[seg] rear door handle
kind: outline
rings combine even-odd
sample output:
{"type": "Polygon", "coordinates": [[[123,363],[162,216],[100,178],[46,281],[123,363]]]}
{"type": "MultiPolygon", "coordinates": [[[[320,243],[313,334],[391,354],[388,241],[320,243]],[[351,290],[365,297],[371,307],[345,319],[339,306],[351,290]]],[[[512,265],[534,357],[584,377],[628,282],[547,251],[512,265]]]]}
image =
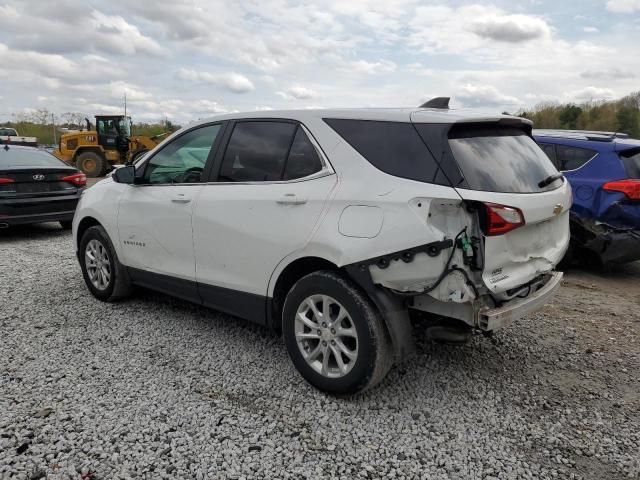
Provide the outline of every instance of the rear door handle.
{"type": "Polygon", "coordinates": [[[191,198],[187,197],[183,194],[178,194],[170,200],[172,201],[170,202],[184,204],[191,202],[191,198]]]}
{"type": "Polygon", "coordinates": [[[299,205],[307,203],[307,199],[299,197],[295,194],[291,193],[288,193],[276,201],[278,204],[291,205],[299,205]]]}

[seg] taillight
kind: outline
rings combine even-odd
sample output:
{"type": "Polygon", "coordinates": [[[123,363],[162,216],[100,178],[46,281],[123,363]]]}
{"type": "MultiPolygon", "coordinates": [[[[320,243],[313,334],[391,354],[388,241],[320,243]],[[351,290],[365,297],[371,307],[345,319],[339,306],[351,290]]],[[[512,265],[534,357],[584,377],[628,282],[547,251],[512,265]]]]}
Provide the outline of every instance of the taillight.
{"type": "Polygon", "coordinates": [[[517,228],[525,224],[523,213],[518,208],[506,206],[498,204],[488,203],[484,203],[486,214],[484,233],[488,236],[494,236],[504,234],[517,228]]]}
{"type": "Polygon", "coordinates": [[[86,175],[83,173],[80,173],[64,177],[60,180],[65,181],[71,183],[76,186],[85,186],[86,184],[86,175]]]}
{"type": "Polygon", "coordinates": [[[0,178],[0,184],[5,184],[14,183],[15,181],[15,180],[11,178],[1,177],[0,178]]]}
{"type": "Polygon", "coordinates": [[[627,179],[623,180],[612,181],[608,182],[603,185],[603,189],[609,191],[621,192],[625,194],[628,198],[636,200],[640,200],[640,180],[634,179],[627,179]]]}

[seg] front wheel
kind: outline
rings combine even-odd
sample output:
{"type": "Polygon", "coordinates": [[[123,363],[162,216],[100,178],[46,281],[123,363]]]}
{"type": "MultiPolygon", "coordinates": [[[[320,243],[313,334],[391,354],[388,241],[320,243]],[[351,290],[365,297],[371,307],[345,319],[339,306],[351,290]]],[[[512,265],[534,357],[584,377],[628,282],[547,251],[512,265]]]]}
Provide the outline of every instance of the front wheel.
{"type": "Polygon", "coordinates": [[[119,261],[109,236],[102,226],[92,226],[85,231],[80,242],[79,259],[81,268],[86,285],[93,295],[101,301],[113,301],[128,296],[132,289],[131,282],[125,267],[119,261]]]}
{"type": "Polygon", "coordinates": [[[392,349],[389,337],[379,312],[369,299],[347,278],[335,272],[319,271],[305,276],[296,283],[286,297],[283,312],[283,334],[286,346],[293,363],[304,378],[315,387],[328,393],[341,394],[353,394],[361,392],[379,383],[386,375],[392,364],[392,349]]]}
{"type": "Polygon", "coordinates": [[[99,177],[104,175],[107,169],[107,163],[103,156],[93,151],[88,151],[79,154],[76,161],[76,167],[88,176],[88,177],[93,178],[99,177]]]}

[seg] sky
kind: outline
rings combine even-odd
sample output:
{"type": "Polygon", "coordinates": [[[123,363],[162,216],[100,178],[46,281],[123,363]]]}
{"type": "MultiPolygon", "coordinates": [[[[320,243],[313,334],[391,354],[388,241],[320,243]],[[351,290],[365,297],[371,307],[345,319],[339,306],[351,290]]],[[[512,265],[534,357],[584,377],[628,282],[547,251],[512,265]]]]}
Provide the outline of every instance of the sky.
{"type": "Polygon", "coordinates": [[[224,112],[299,108],[416,106],[434,96],[451,96],[453,107],[514,112],[545,101],[574,102],[617,98],[640,89],[640,0],[543,0],[497,1],[337,0],[294,1],[280,0],[56,0],[0,0],[0,122],[42,107],[58,114],[71,111],[87,114],[122,113],[125,91],[128,110],[135,122],[151,122],[166,118],[180,124],[224,112]]]}

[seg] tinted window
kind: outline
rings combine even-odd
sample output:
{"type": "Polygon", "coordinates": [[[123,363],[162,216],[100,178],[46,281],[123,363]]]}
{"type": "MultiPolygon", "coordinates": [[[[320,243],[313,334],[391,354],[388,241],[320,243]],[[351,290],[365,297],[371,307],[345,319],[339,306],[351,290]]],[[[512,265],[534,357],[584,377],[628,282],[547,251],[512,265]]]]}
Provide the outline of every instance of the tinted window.
{"type": "Polygon", "coordinates": [[[449,144],[470,188],[475,190],[514,193],[529,193],[555,189],[563,183],[559,180],[542,189],[538,187],[538,183],[557,172],[552,163],[532,138],[519,129],[495,127],[483,127],[479,128],[462,126],[452,128],[450,132],[449,144]]]}
{"type": "Polygon", "coordinates": [[[557,169],[558,166],[556,158],[555,149],[554,145],[548,144],[539,144],[542,149],[544,152],[549,158],[557,169]]]}
{"type": "Polygon", "coordinates": [[[556,145],[557,159],[559,170],[563,171],[574,170],[579,168],[585,164],[598,153],[592,150],[562,145],[556,145]]]}
{"type": "Polygon", "coordinates": [[[640,150],[636,149],[623,152],[620,155],[623,161],[628,177],[634,179],[640,179],[640,150]]]}
{"type": "Polygon", "coordinates": [[[438,166],[413,125],[409,123],[340,119],[325,119],[326,123],[333,129],[368,161],[383,172],[400,177],[430,183],[447,183],[441,176],[438,166]]]}
{"type": "Polygon", "coordinates": [[[156,184],[179,183],[196,183],[201,181],[201,175],[212,147],[221,127],[220,125],[211,125],[192,130],[180,136],[167,145],[150,159],[145,169],[143,177],[144,183],[156,184]]]}
{"type": "Polygon", "coordinates": [[[298,127],[289,153],[284,172],[283,179],[288,180],[306,177],[322,170],[322,164],[317,151],[302,128],[298,127]]]}
{"type": "Polygon", "coordinates": [[[42,150],[21,148],[17,147],[9,147],[6,151],[4,146],[0,146],[0,169],[4,167],[59,167],[67,165],[52,155],[42,150]]]}
{"type": "Polygon", "coordinates": [[[272,181],[281,179],[285,164],[297,125],[293,123],[256,121],[237,123],[230,138],[224,157],[218,181],[229,182],[272,181]]]}

